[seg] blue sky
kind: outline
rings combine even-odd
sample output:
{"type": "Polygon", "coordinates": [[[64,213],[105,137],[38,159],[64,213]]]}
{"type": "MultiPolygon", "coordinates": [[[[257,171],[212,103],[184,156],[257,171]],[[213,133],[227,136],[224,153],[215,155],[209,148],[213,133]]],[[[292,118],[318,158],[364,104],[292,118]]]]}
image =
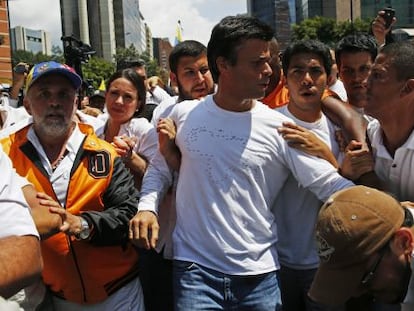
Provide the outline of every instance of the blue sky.
{"type": "MultiPolygon", "coordinates": [[[[183,39],[196,39],[207,45],[212,27],[222,18],[228,15],[234,15],[242,13],[246,13],[246,0],[178,0],[174,1],[156,0],[140,0],[141,11],[147,23],[151,29],[153,37],[168,37],[173,45],[177,21],[180,20],[183,28],[183,39]]],[[[10,23],[12,28],[19,25],[33,29],[42,29],[52,34],[52,45],[61,45],[61,30],[59,0],[9,0],[10,23]]]]}

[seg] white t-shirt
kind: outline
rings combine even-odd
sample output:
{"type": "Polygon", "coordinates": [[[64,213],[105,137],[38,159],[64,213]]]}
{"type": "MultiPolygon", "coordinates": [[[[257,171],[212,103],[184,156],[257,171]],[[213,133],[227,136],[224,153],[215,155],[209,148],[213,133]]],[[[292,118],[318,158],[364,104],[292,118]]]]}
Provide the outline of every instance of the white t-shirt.
{"type": "Polygon", "coordinates": [[[26,120],[31,115],[29,115],[24,107],[15,108],[10,105],[9,102],[9,98],[4,96],[0,98],[0,118],[2,119],[3,125],[0,129],[4,129],[9,127],[19,122],[19,121],[26,120]]]}
{"type": "Polygon", "coordinates": [[[6,155],[0,146],[0,171],[2,176],[0,179],[0,217],[1,221],[0,232],[0,238],[15,235],[19,236],[28,235],[33,235],[39,237],[38,233],[31,215],[30,209],[24,197],[21,187],[29,183],[18,175],[12,165],[10,158],[6,155]]]}
{"type": "Polygon", "coordinates": [[[347,93],[343,83],[340,79],[337,79],[335,83],[333,85],[329,86],[329,89],[335,92],[340,98],[343,102],[347,102],[348,100],[347,93]]]}
{"type": "MultiPolygon", "coordinates": [[[[277,225],[279,239],[277,244],[277,248],[281,265],[294,269],[313,269],[318,267],[319,263],[319,259],[314,239],[314,229],[320,207],[323,203],[309,190],[300,186],[294,176],[290,174],[279,194],[273,208],[277,225]]],[[[310,130],[326,143],[339,163],[342,157],[338,144],[335,138],[335,126],[324,114],[318,121],[311,123],[305,122],[294,117],[288,110],[288,105],[278,108],[277,111],[292,119],[294,123],[310,130]]]]}
{"type": "Polygon", "coordinates": [[[164,118],[168,116],[172,110],[175,104],[177,104],[178,98],[178,96],[176,96],[168,98],[160,103],[154,110],[152,116],[151,123],[155,128],[160,118],[164,118]]]}
{"type": "Polygon", "coordinates": [[[157,105],[161,103],[163,101],[171,97],[165,90],[158,86],[155,86],[151,91],[147,91],[146,96],[146,104],[149,105],[157,105]]]}
{"type": "MultiPolygon", "coordinates": [[[[304,187],[309,187],[322,200],[326,199],[334,192],[354,184],[341,177],[331,165],[289,147],[276,130],[282,121],[290,121],[281,114],[256,101],[252,109],[245,112],[234,112],[221,109],[215,103],[211,95],[202,100],[187,101],[175,106],[170,115],[177,127],[176,143],[183,155],[178,180],[176,198],[177,220],[173,238],[175,259],[195,262],[206,267],[225,273],[235,275],[254,275],[273,271],[279,268],[275,244],[277,240],[277,231],[271,207],[277,195],[291,172],[304,187]]],[[[158,151],[144,178],[138,210],[157,210],[160,199],[171,182],[172,174],[158,151]]]]}

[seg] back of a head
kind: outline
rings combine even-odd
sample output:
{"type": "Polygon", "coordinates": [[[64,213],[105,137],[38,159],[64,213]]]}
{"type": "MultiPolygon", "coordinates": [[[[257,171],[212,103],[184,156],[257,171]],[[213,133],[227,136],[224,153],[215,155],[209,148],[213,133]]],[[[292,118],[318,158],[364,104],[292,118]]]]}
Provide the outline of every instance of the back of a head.
{"type": "Polygon", "coordinates": [[[377,55],[378,51],[378,46],[374,37],[370,35],[363,33],[356,33],[343,37],[337,44],[335,50],[335,54],[336,62],[339,69],[341,64],[341,53],[349,53],[368,52],[371,56],[372,63],[374,61],[377,55]]]}
{"type": "Polygon", "coordinates": [[[387,194],[376,189],[364,186],[355,186],[339,191],[330,197],[321,208],[318,217],[315,232],[320,260],[320,265],[308,294],[314,300],[329,305],[337,305],[343,303],[356,293],[360,287],[361,281],[366,273],[367,262],[378,252],[387,245],[398,229],[402,226],[412,226],[412,217],[409,211],[406,225],[406,213],[399,201],[387,194]]]}
{"type": "Polygon", "coordinates": [[[325,70],[327,75],[329,76],[331,72],[332,66],[332,59],[329,48],[327,45],[317,40],[313,40],[307,39],[309,40],[301,40],[293,42],[286,48],[282,55],[282,66],[285,77],[287,73],[291,59],[295,55],[303,53],[309,53],[317,55],[322,59],[325,70]]]}
{"type": "Polygon", "coordinates": [[[128,57],[130,58],[127,58],[118,62],[117,65],[117,71],[124,69],[130,68],[139,67],[145,66],[145,62],[143,59],[139,58],[134,58],[128,57]]]}
{"type": "Polygon", "coordinates": [[[171,72],[176,74],[179,61],[183,57],[197,57],[201,55],[207,55],[207,48],[201,43],[197,41],[193,40],[186,40],[179,43],[174,47],[170,53],[169,58],[169,64],[171,72]]]}
{"type": "Polygon", "coordinates": [[[414,78],[414,41],[410,40],[406,41],[399,41],[388,44],[383,47],[379,52],[386,55],[392,59],[391,63],[396,70],[398,80],[402,81],[414,78]]]}
{"type": "Polygon", "coordinates": [[[257,19],[258,18],[242,15],[236,16],[228,16],[224,18],[213,28],[207,48],[207,53],[209,66],[214,82],[218,81],[219,73],[216,62],[218,57],[222,57],[228,60],[231,64],[235,64],[237,60],[237,48],[245,41],[249,39],[258,39],[266,41],[270,41],[274,37],[274,32],[270,26],[257,19]]]}

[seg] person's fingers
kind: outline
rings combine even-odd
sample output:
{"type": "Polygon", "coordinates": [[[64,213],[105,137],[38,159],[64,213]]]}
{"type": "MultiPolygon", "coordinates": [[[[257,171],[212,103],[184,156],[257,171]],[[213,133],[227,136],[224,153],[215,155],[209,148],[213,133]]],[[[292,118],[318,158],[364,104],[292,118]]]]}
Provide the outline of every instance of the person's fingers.
{"type": "Polygon", "coordinates": [[[155,248],[158,240],[159,230],[159,226],[153,223],[151,227],[151,233],[150,244],[151,248],[155,248]]]}

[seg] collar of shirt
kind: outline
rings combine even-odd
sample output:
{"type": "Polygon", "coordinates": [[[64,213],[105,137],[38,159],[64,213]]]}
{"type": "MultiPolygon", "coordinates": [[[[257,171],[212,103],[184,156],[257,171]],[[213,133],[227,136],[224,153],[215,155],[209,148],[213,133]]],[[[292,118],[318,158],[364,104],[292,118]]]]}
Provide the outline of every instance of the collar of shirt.
{"type": "MultiPolygon", "coordinates": [[[[70,159],[72,164],[81,145],[84,139],[85,135],[80,130],[76,123],[74,130],[68,140],[66,144],[67,157],[70,159]]],[[[52,167],[40,142],[32,126],[28,131],[27,138],[32,144],[34,146],[40,157],[43,165],[50,177],[54,173],[52,167]]]]}

